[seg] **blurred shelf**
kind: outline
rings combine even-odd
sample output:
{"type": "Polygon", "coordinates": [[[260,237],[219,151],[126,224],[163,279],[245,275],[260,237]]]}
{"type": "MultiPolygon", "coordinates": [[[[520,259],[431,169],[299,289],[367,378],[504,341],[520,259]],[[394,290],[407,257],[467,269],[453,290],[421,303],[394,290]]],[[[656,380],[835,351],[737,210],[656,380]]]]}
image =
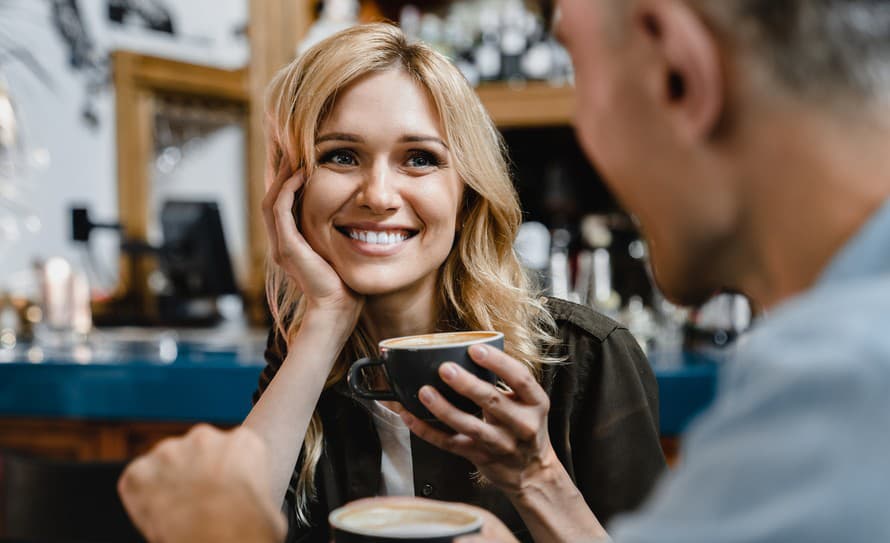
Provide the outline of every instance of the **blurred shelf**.
{"type": "Polygon", "coordinates": [[[556,87],[542,82],[531,82],[520,85],[503,83],[493,83],[480,85],[477,89],[477,93],[497,126],[501,128],[513,128],[555,126],[567,126],[571,124],[574,111],[574,89],[569,86],[556,87]]]}

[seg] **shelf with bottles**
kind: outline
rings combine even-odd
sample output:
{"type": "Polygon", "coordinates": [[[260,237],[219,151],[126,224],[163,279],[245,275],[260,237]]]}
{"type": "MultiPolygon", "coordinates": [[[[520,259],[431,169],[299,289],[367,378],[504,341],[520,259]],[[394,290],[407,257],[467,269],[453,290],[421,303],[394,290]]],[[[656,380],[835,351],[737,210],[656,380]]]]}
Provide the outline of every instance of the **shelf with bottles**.
{"type": "Polygon", "coordinates": [[[497,125],[502,128],[550,126],[564,126],[570,123],[573,110],[572,68],[569,56],[546,29],[538,0],[440,0],[424,2],[404,0],[325,0],[312,2],[316,17],[299,47],[301,51],[326,36],[356,21],[390,20],[398,22],[410,39],[422,40],[452,59],[471,84],[476,87],[483,102],[497,125]]]}

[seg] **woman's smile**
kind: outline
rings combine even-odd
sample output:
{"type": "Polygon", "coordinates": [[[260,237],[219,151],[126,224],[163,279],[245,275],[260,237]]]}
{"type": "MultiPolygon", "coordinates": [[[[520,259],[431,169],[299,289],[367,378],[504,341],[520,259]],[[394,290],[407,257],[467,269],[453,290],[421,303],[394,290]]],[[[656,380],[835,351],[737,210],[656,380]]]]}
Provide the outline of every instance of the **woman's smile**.
{"type": "Polygon", "coordinates": [[[418,235],[419,230],[406,228],[398,226],[376,225],[339,225],[334,227],[347,241],[347,245],[359,254],[371,257],[380,257],[393,256],[400,252],[411,239],[418,235]]]}

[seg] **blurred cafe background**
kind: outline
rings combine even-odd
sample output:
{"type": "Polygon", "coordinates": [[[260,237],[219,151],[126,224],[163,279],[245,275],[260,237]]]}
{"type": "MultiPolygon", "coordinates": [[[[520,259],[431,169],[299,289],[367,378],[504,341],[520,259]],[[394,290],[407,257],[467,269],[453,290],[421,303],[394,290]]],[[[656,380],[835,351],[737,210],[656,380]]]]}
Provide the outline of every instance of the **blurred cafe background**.
{"type": "Polygon", "coordinates": [[[475,87],[508,142],[516,185],[527,215],[515,247],[528,271],[548,294],[591,306],[626,324],[648,355],[660,381],[662,438],[669,458],[676,460],[676,442],[689,420],[711,401],[716,364],[742,337],[752,318],[746,299],[722,292],[702,308],[680,308],[663,299],[650,279],[646,244],[581,153],[572,133],[573,77],[569,57],[544,26],[537,0],[0,0],[0,536],[52,536],[51,530],[87,530],[87,518],[100,515],[108,529],[94,540],[116,540],[127,528],[115,500],[90,495],[83,481],[115,478],[121,463],[199,421],[230,428],[246,416],[263,362],[262,354],[270,321],[263,294],[265,243],[259,207],[263,194],[262,96],[270,75],[309,45],[356,22],[386,19],[398,22],[411,38],[426,41],[451,58],[475,87]]]}

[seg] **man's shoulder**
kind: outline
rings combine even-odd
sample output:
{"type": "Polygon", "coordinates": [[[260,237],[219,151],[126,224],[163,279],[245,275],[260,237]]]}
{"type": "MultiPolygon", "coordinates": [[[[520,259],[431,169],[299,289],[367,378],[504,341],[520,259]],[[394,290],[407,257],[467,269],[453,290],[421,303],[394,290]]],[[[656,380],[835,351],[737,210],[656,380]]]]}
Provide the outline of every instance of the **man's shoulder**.
{"type": "Polygon", "coordinates": [[[799,365],[808,372],[820,371],[868,371],[872,376],[890,380],[890,276],[886,276],[818,287],[781,306],[774,314],[765,318],[743,343],[739,350],[740,364],[777,366],[792,369],[799,365]]]}
{"type": "Polygon", "coordinates": [[[763,418],[816,421],[830,427],[845,419],[870,420],[869,413],[890,411],[890,397],[885,393],[890,385],[890,334],[887,329],[890,315],[890,281],[868,284],[852,284],[808,293],[784,305],[758,325],[757,329],[741,341],[733,358],[721,372],[717,397],[707,419],[716,428],[728,423],[732,426],[751,423],[759,427],[763,418]]]}
{"type": "Polygon", "coordinates": [[[890,277],[815,289],[784,305],[768,317],[739,345],[737,355],[722,369],[718,394],[710,408],[686,429],[681,452],[682,463],[659,486],[641,514],[621,522],[614,533],[616,540],[651,541],[657,533],[660,541],[889,541],[890,519],[885,513],[885,490],[890,483],[890,470],[886,470],[886,452],[890,447],[890,434],[878,430],[886,427],[886,414],[890,409],[890,334],[887,329],[890,312],[890,277]]]}

